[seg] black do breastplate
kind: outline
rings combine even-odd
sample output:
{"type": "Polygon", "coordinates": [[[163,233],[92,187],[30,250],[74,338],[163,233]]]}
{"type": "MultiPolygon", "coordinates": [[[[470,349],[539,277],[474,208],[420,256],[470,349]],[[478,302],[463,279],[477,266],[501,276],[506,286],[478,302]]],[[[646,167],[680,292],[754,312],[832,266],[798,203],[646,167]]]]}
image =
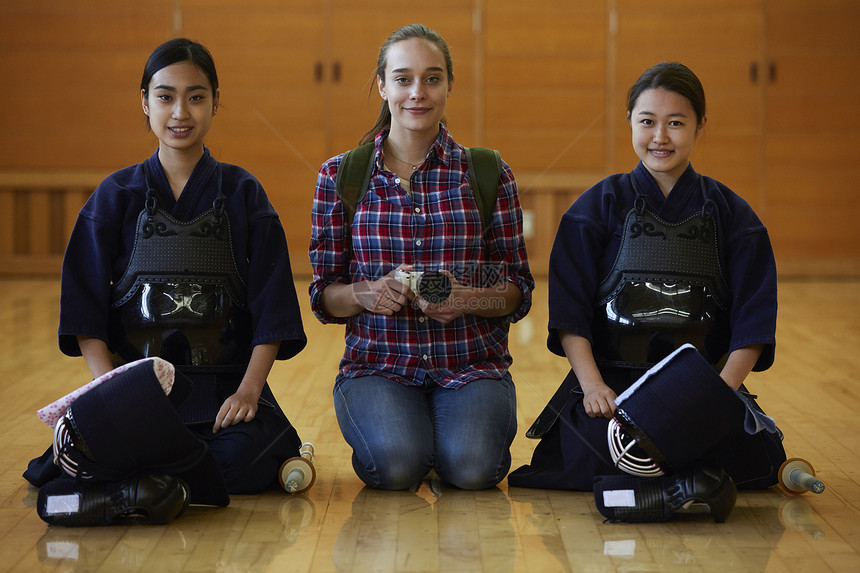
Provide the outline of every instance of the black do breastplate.
{"type": "Polygon", "coordinates": [[[684,343],[691,343],[712,363],[717,363],[728,350],[728,314],[731,298],[723,273],[715,218],[704,210],[678,223],[667,223],[655,215],[647,206],[642,196],[637,196],[636,205],[626,216],[621,245],[613,267],[599,287],[593,330],[595,356],[599,365],[641,368],[651,367],[684,343]]]}
{"type": "Polygon", "coordinates": [[[220,174],[219,170],[219,193],[212,208],[189,222],[178,221],[159,208],[152,192],[148,190],[146,205],[138,217],[134,247],[125,272],[112,288],[111,317],[113,350],[125,361],[158,355],[178,366],[213,366],[233,364],[248,350],[250,324],[246,307],[246,287],[239,273],[234,259],[229,222],[224,209],[224,198],[220,191],[220,174]]]}

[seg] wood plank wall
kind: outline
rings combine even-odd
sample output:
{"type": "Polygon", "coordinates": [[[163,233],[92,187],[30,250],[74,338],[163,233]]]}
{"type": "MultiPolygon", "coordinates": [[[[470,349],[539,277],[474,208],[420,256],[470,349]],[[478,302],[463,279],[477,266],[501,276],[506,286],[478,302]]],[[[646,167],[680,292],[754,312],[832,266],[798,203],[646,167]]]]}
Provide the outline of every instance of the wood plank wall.
{"type": "Polygon", "coordinates": [[[230,0],[153,0],[144,4],[93,0],[86,3],[59,3],[48,0],[6,0],[0,7],[0,130],[0,275],[54,274],[76,211],[102,176],[150,156],[157,144],[145,126],[137,91],[146,56],[162,41],[180,34],[202,41],[213,51],[221,79],[222,105],[207,143],[217,159],[244,166],[262,181],[284,223],[295,272],[309,274],[306,251],[313,187],[320,162],[354,145],[373,120],[380,105],[372,81],[378,47],[394,28],[418,20],[442,32],[452,49],[456,81],[448,109],[449,126],[461,144],[497,147],[514,169],[530,225],[528,243],[533,270],[543,273],[559,216],[583,189],[609,173],[629,170],[636,164],[624,115],[626,90],[643,69],[665,58],[686,62],[701,76],[709,97],[709,125],[693,159],[698,170],[725,182],[751,203],[770,229],[782,273],[860,275],[860,226],[852,223],[860,204],[860,147],[853,144],[860,117],[855,101],[860,81],[851,71],[860,63],[860,36],[851,31],[860,17],[860,6],[852,0],[699,0],[695,10],[679,12],[675,1],[563,0],[437,0],[432,7],[414,8],[392,0],[252,0],[239,4],[230,0]]]}
{"type": "Polygon", "coordinates": [[[78,211],[103,177],[102,173],[71,172],[63,173],[8,172],[0,175],[0,275],[57,276],[67,241],[74,226],[78,211]]]}

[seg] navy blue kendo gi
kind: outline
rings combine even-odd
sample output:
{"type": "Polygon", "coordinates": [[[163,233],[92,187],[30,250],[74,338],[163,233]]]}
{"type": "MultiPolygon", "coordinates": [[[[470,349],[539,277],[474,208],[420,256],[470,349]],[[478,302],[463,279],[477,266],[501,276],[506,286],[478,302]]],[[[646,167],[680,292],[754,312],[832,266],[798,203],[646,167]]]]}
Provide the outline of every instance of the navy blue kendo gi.
{"type": "MultiPolygon", "coordinates": [[[[583,193],[562,217],[550,257],[548,349],[564,357],[559,332],[563,330],[589,339],[605,383],[619,395],[647,370],[686,341],[695,345],[716,368],[734,350],[751,345],[764,346],[753,371],[769,369],[774,359],[777,303],[777,278],[775,261],[767,230],[747,202],[718,181],[700,175],[689,165],[667,197],[641,162],[633,172],[612,175],[583,193]],[[703,262],[702,251],[693,250],[674,258],[655,247],[650,254],[624,253],[625,237],[664,234],[685,224],[690,233],[690,244],[708,244],[715,249],[713,260],[703,262]],[[622,315],[657,318],[629,320],[622,315]],[[665,268],[674,259],[676,268],[665,268]]],[[[530,465],[521,466],[509,476],[509,484],[517,486],[591,491],[594,476],[619,472],[609,459],[606,435],[608,420],[585,415],[578,383],[572,371],[527,435],[541,438],[530,465]]],[[[778,432],[750,436],[740,427],[715,457],[741,488],[761,488],[776,483],[776,473],[785,455],[778,432]]]]}
{"type": "Polygon", "coordinates": [[[100,184],[81,211],[68,244],[63,264],[59,337],[60,350],[71,357],[81,355],[76,336],[94,337],[106,342],[117,363],[154,355],[167,359],[193,382],[193,391],[179,413],[190,429],[208,444],[224,476],[229,493],[257,493],[275,483],[278,469],[283,460],[298,455],[301,441],[266,384],[261,395],[255,420],[211,432],[215,417],[223,401],[238,389],[254,345],[279,341],[278,360],[294,356],[307,345],[282,225],[261,184],[243,168],[217,162],[206,149],[177,201],[174,197],[156,153],[143,163],[117,171],[100,184]],[[203,238],[204,254],[189,257],[183,251],[198,238],[174,240],[172,229],[203,238]],[[141,235],[154,235],[164,242],[144,256],[141,235]],[[213,248],[210,237],[229,237],[229,245],[213,248]],[[158,313],[173,317],[163,324],[149,320],[158,313]],[[157,252],[162,253],[164,269],[158,269],[157,252]]]}

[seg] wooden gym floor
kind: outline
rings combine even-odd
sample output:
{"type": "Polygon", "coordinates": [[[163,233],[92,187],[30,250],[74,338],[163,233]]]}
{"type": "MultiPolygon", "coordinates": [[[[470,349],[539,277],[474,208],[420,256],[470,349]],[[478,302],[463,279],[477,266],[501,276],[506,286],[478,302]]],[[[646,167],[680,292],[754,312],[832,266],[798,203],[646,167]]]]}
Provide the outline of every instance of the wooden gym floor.
{"type": "MultiPolygon", "coordinates": [[[[235,496],[225,509],[191,509],[168,525],[90,528],[49,527],[35,515],[36,492],[20,477],[28,460],[47,448],[52,432],[34,416],[37,409],[90,380],[83,361],[62,356],[57,349],[58,282],[52,281],[1,280],[0,285],[0,481],[0,571],[313,571],[450,571],[527,572],[576,571],[860,571],[860,423],[860,282],[781,280],[777,362],[768,372],[753,375],[747,384],[784,432],[788,456],[808,459],[828,489],[822,494],[787,495],[776,487],[766,492],[741,493],[729,521],[716,525],[706,517],[659,524],[606,524],[596,510],[591,494],[509,488],[506,481],[490,491],[469,492],[444,489],[439,496],[426,483],[416,492],[380,492],[364,488],[351,469],[350,453],[339,432],[332,406],[331,388],[342,346],[342,327],[321,325],[306,311],[305,326],[310,344],[297,358],[277,364],[269,383],[303,439],[315,444],[317,481],[306,494],[294,497],[277,490],[258,496],[235,496]]],[[[519,433],[513,444],[514,468],[528,462],[535,444],[523,435],[566,372],[566,362],[545,350],[546,282],[540,282],[531,316],[511,328],[512,374],[518,389],[519,433]]],[[[299,279],[298,290],[306,308],[306,282],[299,279]]]]}

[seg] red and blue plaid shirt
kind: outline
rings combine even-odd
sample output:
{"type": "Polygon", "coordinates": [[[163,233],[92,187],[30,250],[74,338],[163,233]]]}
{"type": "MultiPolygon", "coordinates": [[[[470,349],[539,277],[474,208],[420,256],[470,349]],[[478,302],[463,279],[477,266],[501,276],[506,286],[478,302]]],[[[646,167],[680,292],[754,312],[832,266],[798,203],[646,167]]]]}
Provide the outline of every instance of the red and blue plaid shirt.
{"type": "Polygon", "coordinates": [[[352,255],[344,247],[344,208],[334,186],[342,154],[322,164],[317,182],[312,215],[312,233],[309,255],[314,275],[309,290],[313,312],[322,323],[346,323],[345,350],[340,366],[341,375],[351,378],[378,374],[408,385],[420,385],[428,381],[449,388],[457,388],[476,378],[503,378],[512,361],[508,348],[508,325],[524,317],[530,308],[534,281],[529,269],[522,231],[522,215],[512,171],[503,164],[492,222],[485,234],[469,179],[465,152],[443,125],[422,166],[412,174],[409,195],[401,186],[397,175],[383,168],[382,144],[388,132],[382,131],[376,138],[373,170],[367,193],[357,207],[351,227],[352,255]],[[424,315],[415,305],[389,316],[364,311],[349,318],[335,318],[325,313],[321,303],[323,290],[331,283],[349,283],[379,279],[402,264],[413,265],[416,271],[448,269],[464,286],[489,287],[507,280],[522,291],[522,303],[512,314],[497,318],[484,318],[467,313],[444,325],[424,315]]]}

